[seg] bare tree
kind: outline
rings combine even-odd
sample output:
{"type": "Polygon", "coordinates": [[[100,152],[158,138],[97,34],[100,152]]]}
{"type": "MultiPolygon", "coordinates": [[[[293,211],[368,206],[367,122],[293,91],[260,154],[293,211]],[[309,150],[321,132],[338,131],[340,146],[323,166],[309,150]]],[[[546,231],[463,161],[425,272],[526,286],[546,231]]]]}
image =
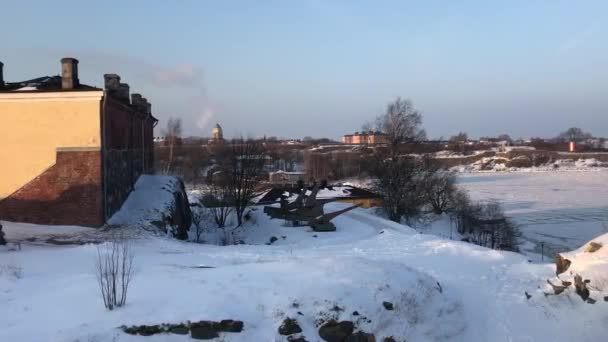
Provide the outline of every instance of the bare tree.
{"type": "Polygon", "coordinates": [[[416,142],[426,139],[426,132],[421,128],[422,122],[422,115],[414,106],[410,100],[405,100],[398,97],[396,100],[388,104],[385,112],[376,119],[377,130],[388,136],[390,147],[395,152],[399,145],[406,142],[416,142]]]}
{"type": "Polygon", "coordinates": [[[400,155],[400,145],[407,142],[418,142],[425,138],[426,134],[421,127],[422,121],[422,116],[414,107],[411,101],[398,98],[393,102],[389,103],[384,114],[380,115],[376,120],[378,129],[387,136],[389,142],[388,149],[376,149],[376,161],[371,167],[370,173],[376,178],[375,188],[384,198],[384,209],[390,219],[399,223],[402,218],[410,219],[418,215],[424,203],[425,198],[421,191],[422,181],[427,174],[426,168],[430,165],[427,158],[418,158],[400,155]]]}
{"type": "Polygon", "coordinates": [[[234,205],[237,221],[237,227],[242,225],[244,212],[247,208],[256,194],[256,189],[262,177],[266,159],[265,148],[261,142],[250,139],[239,138],[232,142],[232,152],[230,156],[229,185],[231,192],[231,199],[234,205]]]}
{"type": "Polygon", "coordinates": [[[436,171],[431,173],[426,177],[422,188],[428,202],[434,214],[439,215],[449,210],[453,204],[457,190],[456,185],[456,177],[453,172],[441,170],[436,171]]]}
{"type": "Polygon", "coordinates": [[[468,134],[465,132],[459,132],[458,134],[451,137],[450,137],[449,141],[453,143],[466,143],[468,140],[468,134]]]}
{"type": "Polygon", "coordinates": [[[170,172],[173,161],[174,153],[174,149],[176,144],[182,133],[182,125],[181,118],[169,118],[166,129],[164,132],[165,138],[167,142],[169,149],[169,155],[166,169],[166,173],[170,172]]]}
{"type": "Polygon", "coordinates": [[[97,251],[97,259],[95,265],[95,272],[105,307],[109,310],[123,306],[126,302],[128,289],[134,274],[134,257],[131,253],[129,243],[126,239],[115,237],[110,241],[103,245],[99,245],[97,251]]]}
{"type": "Polygon", "coordinates": [[[206,224],[208,223],[210,215],[209,209],[205,207],[201,207],[193,211],[192,216],[192,222],[194,230],[193,232],[195,236],[195,242],[200,244],[201,240],[201,235],[204,233],[206,224]]]}
{"type": "Polygon", "coordinates": [[[557,140],[561,142],[571,142],[569,141],[578,142],[583,141],[589,139],[593,137],[590,133],[584,131],[580,128],[576,127],[572,127],[567,130],[561,133],[557,136],[557,140]]]}
{"type": "Polygon", "coordinates": [[[223,228],[226,226],[226,222],[230,214],[233,210],[232,206],[234,202],[232,198],[232,191],[229,185],[228,181],[221,181],[213,184],[209,185],[208,192],[201,198],[199,202],[202,207],[209,211],[218,228],[223,228]]]}

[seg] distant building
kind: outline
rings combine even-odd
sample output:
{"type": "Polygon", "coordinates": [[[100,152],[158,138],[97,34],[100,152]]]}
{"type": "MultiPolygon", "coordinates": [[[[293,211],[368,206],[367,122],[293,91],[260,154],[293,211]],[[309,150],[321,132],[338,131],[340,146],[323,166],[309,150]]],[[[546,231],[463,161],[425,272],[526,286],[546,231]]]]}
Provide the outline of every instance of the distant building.
{"type": "Polygon", "coordinates": [[[210,141],[210,143],[221,143],[224,141],[223,134],[223,130],[219,123],[216,123],[212,130],[212,138],[210,141]]]}
{"type": "Polygon", "coordinates": [[[141,174],[152,172],[153,164],[153,129],[158,120],[152,116],[150,103],[139,94],[130,94],[129,84],[120,82],[120,76],[113,74],[104,74],[105,90],[81,84],[78,75],[78,60],[64,57],[61,61],[61,75],[41,77],[21,82],[6,82],[2,76],[2,62],[0,68],[0,218],[4,220],[44,224],[100,226],[121,207],[141,174]]]}
{"type": "Polygon", "coordinates": [[[356,132],[353,134],[343,136],[342,141],[343,144],[384,144],[388,143],[388,136],[380,132],[373,132],[356,132]]]}
{"type": "Polygon", "coordinates": [[[303,181],[305,177],[306,173],[304,172],[292,172],[279,171],[275,172],[269,172],[269,183],[273,185],[296,185],[299,181],[303,181]]]}

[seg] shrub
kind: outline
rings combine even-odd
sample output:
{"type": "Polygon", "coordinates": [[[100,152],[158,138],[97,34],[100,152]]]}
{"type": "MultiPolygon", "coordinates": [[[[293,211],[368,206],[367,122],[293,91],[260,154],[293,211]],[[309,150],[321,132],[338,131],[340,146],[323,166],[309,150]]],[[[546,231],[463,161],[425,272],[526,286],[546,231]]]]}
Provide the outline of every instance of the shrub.
{"type": "Polygon", "coordinates": [[[97,259],[95,265],[95,272],[105,308],[112,311],[114,308],[121,307],[126,303],[128,289],[134,274],[134,258],[130,250],[130,246],[128,240],[121,238],[114,238],[103,245],[99,245],[97,251],[97,259]]]}

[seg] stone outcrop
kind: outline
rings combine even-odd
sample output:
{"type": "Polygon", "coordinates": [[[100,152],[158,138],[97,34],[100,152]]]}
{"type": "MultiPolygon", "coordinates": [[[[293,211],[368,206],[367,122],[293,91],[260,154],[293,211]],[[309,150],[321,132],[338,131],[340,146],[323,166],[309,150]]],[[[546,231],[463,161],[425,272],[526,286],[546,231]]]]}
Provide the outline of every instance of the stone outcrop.
{"type": "Polygon", "coordinates": [[[286,318],[282,323],[278,330],[279,334],[282,335],[291,335],[296,334],[302,332],[302,330],[298,323],[295,319],[290,318],[286,318]]]}
{"type": "Polygon", "coordinates": [[[320,327],[318,332],[320,337],[325,341],[330,342],[342,342],[346,340],[346,338],[353,334],[354,328],[353,322],[349,321],[342,321],[340,322],[333,320],[327,322],[320,327]]]}
{"type": "Polygon", "coordinates": [[[589,253],[593,253],[597,251],[602,248],[603,245],[600,243],[594,242],[590,242],[585,248],[585,252],[589,253]]]}
{"type": "Polygon", "coordinates": [[[563,257],[559,254],[556,254],[555,258],[556,270],[556,275],[559,275],[565,272],[570,267],[571,263],[571,261],[563,257]]]}
{"type": "Polygon", "coordinates": [[[148,336],[163,334],[190,335],[192,339],[203,340],[208,340],[220,337],[220,333],[241,333],[245,325],[242,321],[232,320],[223,320],[219,322],[213,321],[204,321],[180,323],[169,323],[154,325],[124,326],[120,327],[124,332],[131,335],[148,336]]]}

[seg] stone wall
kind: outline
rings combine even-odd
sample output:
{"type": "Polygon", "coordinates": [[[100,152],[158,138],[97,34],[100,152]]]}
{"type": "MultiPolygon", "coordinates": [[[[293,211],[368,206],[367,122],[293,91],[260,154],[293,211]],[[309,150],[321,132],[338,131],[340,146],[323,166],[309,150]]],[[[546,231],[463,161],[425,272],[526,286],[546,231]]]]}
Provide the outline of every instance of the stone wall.
{"type": "Polygon", "coordinates": [[[57,150],[56,157],[56,163],[34,179],[6,198],[0,201],[0,219],[11,221],[58,225],[79,225],[97,227],[102,226],[104,222],[102,192],[102,168],[101,153],[98,148],[88,148],[73,149],[65,148],[57,150]]]}

